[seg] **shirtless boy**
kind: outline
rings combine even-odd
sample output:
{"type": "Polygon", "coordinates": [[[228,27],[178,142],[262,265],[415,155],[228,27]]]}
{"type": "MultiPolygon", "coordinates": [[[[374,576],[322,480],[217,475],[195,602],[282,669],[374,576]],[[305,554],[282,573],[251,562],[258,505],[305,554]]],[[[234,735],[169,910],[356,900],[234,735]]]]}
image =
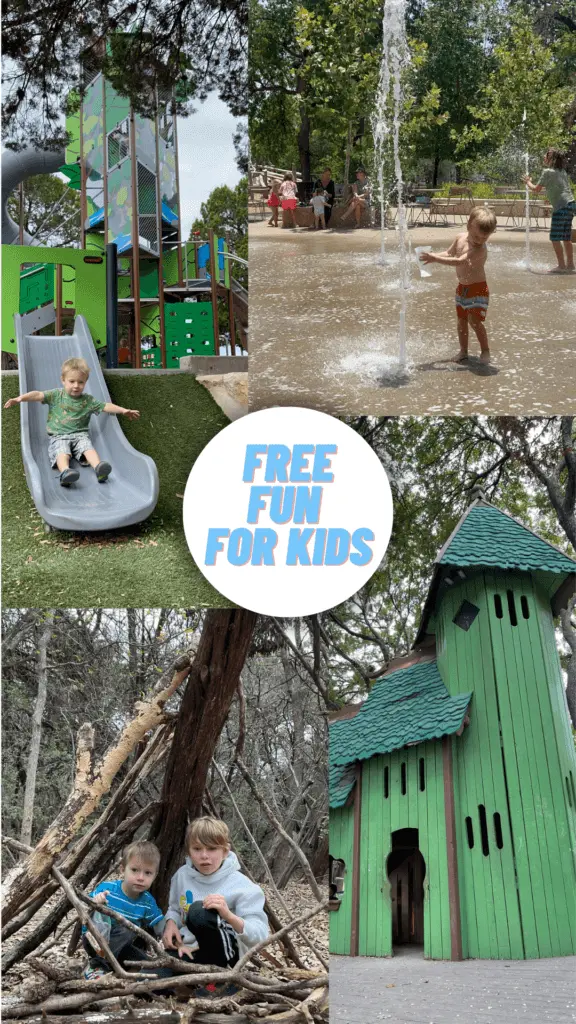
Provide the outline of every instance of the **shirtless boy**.
{"type": "Polygon", "coordinates": [[[469,323],[472,327],[481,346],[480,360],[484,363],[490,363],[490,352],[487,334],[484,324],[489,302],[489,292],[485,274],[485,265],[487,257],[487,240],[496,229],[497,223],[495,213],[484,207],[476,207],[471,211],[467,225],[467,232],[459,234],[447,251],[442,253],[422,252],[420,259],[426,263],[435,262],[455,267],[458,283],[456,294],[456,304],[459,350],[453,361],[462,362],[468,358],[469,323]]]}

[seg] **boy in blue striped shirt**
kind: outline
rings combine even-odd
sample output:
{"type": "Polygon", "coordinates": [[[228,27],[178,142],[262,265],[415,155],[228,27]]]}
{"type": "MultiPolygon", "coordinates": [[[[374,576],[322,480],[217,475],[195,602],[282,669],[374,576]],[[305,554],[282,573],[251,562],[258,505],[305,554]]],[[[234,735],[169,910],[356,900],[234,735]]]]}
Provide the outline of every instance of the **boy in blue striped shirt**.
{"type": "MultiPolygon", "coordinates": [[[[130,961],[147,959],[143,941],[130,930],[105,914],[105,906],[110,907],[141,928],[161,936],[164,928],[164,916],[149,890],[158,872],[161,854],[153,843],[147,841],[133,842],[122,852],[122,878],[100,883],[90,895],[103,908],[101,913],[96,912],[93,919],[97,927],[105,936],[112,952],[121,964],[130,961]]],[[[88,979],[98,978],[111,971],[111,967],[96,946],[95,938],[84,929],[83,944],[89,956],[89,963],[84,975],[88,979]]]]}

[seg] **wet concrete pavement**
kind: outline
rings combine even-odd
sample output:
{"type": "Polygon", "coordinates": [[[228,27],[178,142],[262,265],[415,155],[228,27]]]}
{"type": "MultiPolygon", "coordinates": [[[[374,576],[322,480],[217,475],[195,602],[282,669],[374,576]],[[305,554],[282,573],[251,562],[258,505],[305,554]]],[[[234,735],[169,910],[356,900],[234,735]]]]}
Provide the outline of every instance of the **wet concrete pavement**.
{"type": "MultiPolygon", "coordinates": [[[[548,276],[545,270],[554,264],[546,230],[532,232],[532,273],[524,267],[524,231],[498,230],[491,241],[486,271],[492,297],[486,323],[493,360],[488,368],[478,361],[479,346],[471,330],[469,363],[459,366],[450,360],[458,348],[454,306],[455,274],[452,268],[432,265],[430,279],[421,279],[414,257],[410,262],[411,285],[407,296],[407,335],[408,373],[399,374],[397,362],[400,300],[397,232],[386,231],[386,266],[380,265],[380,233],[369,230],[330,232],[286,231],[258,223],[250,225],[250,407],[256,409],[274,405],[308,406],[337,415],[361,413],[384,414],[549,414],[573,411],[576,386],[576,276],[548,276]]],[[[416,228],[409,232],[410,246],[430,244],[438,251],[447,247],[464,225],[443,228],[416,228]]]]}
{"type": "Polygon", "coordinates": [[[458,963],[423,960],[421,951],[413,948],[392,959],[332,956],[330,960],[330,1024],[503,1024],[572,1024],[576,1019],[576,957],[568,957],[521,961],[493,961],[469,960],[458,963]]]}

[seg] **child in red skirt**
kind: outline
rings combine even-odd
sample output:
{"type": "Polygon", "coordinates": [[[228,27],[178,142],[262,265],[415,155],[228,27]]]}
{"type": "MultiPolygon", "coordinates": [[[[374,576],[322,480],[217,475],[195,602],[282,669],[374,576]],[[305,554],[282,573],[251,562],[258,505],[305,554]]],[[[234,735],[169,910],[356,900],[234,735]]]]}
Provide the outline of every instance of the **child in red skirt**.
{"type": "Polygon", "coordinates": [[[276,181],[272,185],[267,202],[267,204],[271,209],[271,216],[268,222],[270,226],[278,227],[278,212],[280,204],[279,194],[280,186],[280,182],[276,181]]]}
{"type": "Polygon", "coordinates": [[[282,214],[282,226],[285,228],[296,228],[294,212],[298,202],[297,197],[297,186],[294,180],[292,173],[288,172],[284,177],[284,179],[279,189],[279,195],[281,200],[282,214]]]}

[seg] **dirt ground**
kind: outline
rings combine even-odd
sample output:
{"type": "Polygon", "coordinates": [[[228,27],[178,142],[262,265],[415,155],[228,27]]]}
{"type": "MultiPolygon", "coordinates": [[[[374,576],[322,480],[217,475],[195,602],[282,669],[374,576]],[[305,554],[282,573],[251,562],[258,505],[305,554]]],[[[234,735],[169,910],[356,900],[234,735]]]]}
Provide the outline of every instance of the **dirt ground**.
{"type": "MultiPolygon", "coordinates": [[[[67,947],[71,932],[72,923],[76,920],[76,913],[71,911],[70,915],[59,927],[58,932],[66,923],[70,926],[66,932],[41,955],[49,963],[57,967],[66,967],[76,963],[79,974],[86,964],[86,956],[80,947],[71,958],[67,954],[67,947]]],[[[308,885],[298,881],[292,880],[281,893],[292,917],[297,917],[315,905],[316,901],[308,885]]],[[[328,958],[328,915],[322,912],[304,926],[307,935],[324,958],[328,958]]],[[[23,960],[8,972],[3,979],[3,999],[8,1000],[13,992],[25,982],[37,975],[32,966],[23,960]]],[[[293,931],[291,935],[295,946],[305,966],[310,969],[322,969],[317,959],[297,932],[293,931]]],[[[4,953],[8,953],[12,948],[29,934],[37,924],[39,918],[23,927],[13,938],[7,940],[3,945],[4,953]]],[[[271,889],[267,885],[263,885],[268,901],[284,923],[287,919],[285,912],[279,904],[271,889]]],[[[275,944],[268,948],[273,957],[285,966],[293,966],[282,954],[280,945],[275,944]]],[[[49,912],[59,898],[59,892],[46,903],[45,913],[49,912]]],[[[107,1005],[108,1009],[113,1010],[120,1007],[120,1002],[110,1001],[107,1005]]],[[[48,946],[51,939],[43,945],[48,946]]]]}
{"type": "MultiPolygon", "coordinates": [[[[455,274],[452,268],[431,265],[431,277],[422,279],[412,250],[409,258],[410,286],[406,294],[407,370],[399,373],[398,359],[401,298],[397,231],[385,231],[385,266],[380,262],[380,231],[368,229],[323,231],[273,229],[264,221],[250,224],[250,408],[254,410],[273,405],[309,406],[335,415],[369,413],[377,415],[472,414],[559,414],[572,411],[576,370],[576,275],[551,276],[546,272],[555,262],[546,229],[532,230],[530,270],[525,267],[525,231],[500,228],[491,238],[486,269],[491,296],[486,324],[492,353],[491,366],[478,361],[479,346],[471,331],[469,363],[457,365],[451,359],[458,350],[454,302],[455,274]]],[[[408,247],[428,244],[441,252],[465,226],[457,223],[448,227],[417,227],[408,231],[408,247]]]]}

